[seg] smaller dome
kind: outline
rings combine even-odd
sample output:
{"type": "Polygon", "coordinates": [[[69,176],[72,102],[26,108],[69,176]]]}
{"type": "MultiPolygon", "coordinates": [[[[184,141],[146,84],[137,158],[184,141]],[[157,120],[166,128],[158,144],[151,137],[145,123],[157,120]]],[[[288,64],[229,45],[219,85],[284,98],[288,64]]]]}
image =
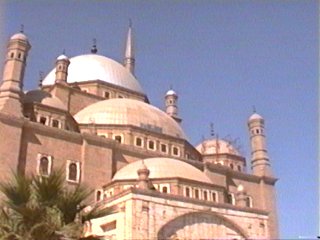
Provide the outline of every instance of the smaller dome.
{"type": "Polygon", "coordinates": [[[43,104],[44,105],[55,108],[65,111],[67,111],[67,108],[59,98],[53,96],[49,93],[41,90],[33,90],[27,92],[24,98],[24,103],[34,103],[34,102],[43,104]]]}
{"type": "Polygon", "coordinates": [[[176,92],[173,90],[171,89],[167,91],[166,96],[172,95],[176,95],[177,96],[176,92]]]}
{"type": "Polygon", "coordinates": [[[217,154],[230,154],[240,156],[242,155],[239,152],[231,143],[224,140],[218,139],[209,139],[211,140],[206,140],[196,146],[196,148],[202,155],[217,154]]]}
{"type": "Polygon", "coordinates": [[[9,39],[12,40],[19,40],[28,41],[28,39],[26,35],[20,32],[15,34],[9,39]]]}
{"type": "Polygon", "coordinates": [[[260,114],[254,113],[249,117],[249,121],[255,120],[259,120],[263,119],[262,116],[258,115],[260,114]]]}
{"type": "MultiPolygon", "coordinates": [[[[187,163],[182,161],[169,158],[149,158],[143,160],[144,164],[150,172],[149,179],[177,178],[182,178],[212,184],[212,181],[206,176],[207,175],[195,167],[187,163]]],[[[120,169],[113,177],[113,181],[118,180],[133,180],[138,179],[137,172],[141,167],[141,161],[137,161],[129,164],[120,169]]]]}
{"type": "Polygon", "coordinates": [[[114,99],[109,99],[92,104],[81,110],[74,116],[75,120],[80,124],[91,124],[94,120],[95,126],[104,125],[112,125],[125,126],[129,125],[144,129],[146,130],[164,134],[183,139],[187,139],[186,135],[179,124],[170,116],[161,110],[149,104],[137,100],[126,98],[112,98],[114,99]]]}
{"type": "Polygon", "coordinates": [[[69,60],[69,59],[66,55],[62,54],[56,58],[58,59],[56,60],[69,60]]]}

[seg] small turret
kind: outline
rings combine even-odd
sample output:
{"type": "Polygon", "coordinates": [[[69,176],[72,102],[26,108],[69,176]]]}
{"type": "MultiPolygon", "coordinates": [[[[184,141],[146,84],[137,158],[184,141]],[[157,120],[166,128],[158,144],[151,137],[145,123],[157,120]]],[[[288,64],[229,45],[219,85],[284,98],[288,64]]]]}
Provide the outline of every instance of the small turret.
{"type": "Polygon", "coordinates": [[[250,117],[248,121],[248,125],[250,137],[251,147],[251,153],[252,157],[251,162],[251,167],[254,175],[263,176],[272,176],[271,168],[269,159],[266,146],[266,139],[264,131],[264,120],[259,114],[255,113],[253,113],[250,117]]]}
{"type": "Polygon", "coordinates": [[[143,160],[142,161],[141,167],[137,170],[138,178],[138,188],[143,189],[149,189],[149,178],[150,171],[146,166],[143,160]]]}
{"type": "Polygon", "coordinates": [[[247,205],[247,194],[242,184],[239,184],[237,188],[236,201],[237,206],[244,207],[248,206],[247,205]]]}
{"type": "Polygon", "coordinates": [[[178,105],[177,107],[178,101],[178,96],[174,90],[170,89],[166,94],[165,97],[166,113],[174,119],[179,123],[181,123],[182,119],[178,117],[178,105]]]}
{"type": "Polygon", "coordinates": [[[124,62],[123,64],[125,68],[129,70],[132,74],[134,74],[135,62],[134,49],[134,45],[132,33],[132,25],[131,20],[129,26],[129,27],[127,35],[126,45],[125,52],[124,62]]]}
{"type": "Polygon", "coordinates": [[[69,58],[65,55],[63,54],[59,56],[56,61],[56,66],[55,79],[55,83],[60,83],[67,84],[68,68],[68,67],[70,63],[69,58]]]}
{"type": "Polygon", "coordinates": [[[25,34],[21,30],[21,32],[15,34],[10,38],[7,49],[7,52],[3,75],[2,83],[0,89],[0,111],[5,112],[9,114],[19,116],[19,117],[23,116],[22,111],[21,98],[23,94],[23,81],[25,70],[27,56],[31,46],[25,34]]]}

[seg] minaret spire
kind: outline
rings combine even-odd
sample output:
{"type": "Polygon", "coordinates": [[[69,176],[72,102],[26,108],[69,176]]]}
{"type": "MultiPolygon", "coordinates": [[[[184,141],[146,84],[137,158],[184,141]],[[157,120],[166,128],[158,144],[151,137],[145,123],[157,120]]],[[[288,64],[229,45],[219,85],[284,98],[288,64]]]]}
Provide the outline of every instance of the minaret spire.
{"type": "Polygon", "coordinates": [[[127,35],[125,52],[124,61],[124,65],[133,75],[134,73],[135,64],[134,47],[132,30],[132,22],[130,18],[129,23],[129,27],[127,35]]]}

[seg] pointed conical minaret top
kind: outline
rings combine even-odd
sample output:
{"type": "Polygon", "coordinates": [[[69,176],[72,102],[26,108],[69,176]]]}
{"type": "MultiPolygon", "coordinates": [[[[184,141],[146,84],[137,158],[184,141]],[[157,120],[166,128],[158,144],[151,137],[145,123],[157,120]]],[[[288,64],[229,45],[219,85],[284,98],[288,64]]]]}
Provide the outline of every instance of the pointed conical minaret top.
{"type": "Polygon", "coordinates": [[[134,46],[132,32],[132,22],[130,18],[129,22],[129,26],[126,43],[125,53],[124,60],[124,64],[125,68],[127,68],[133,75],[134,73],[135,61],[134,50],[134,46]]]}

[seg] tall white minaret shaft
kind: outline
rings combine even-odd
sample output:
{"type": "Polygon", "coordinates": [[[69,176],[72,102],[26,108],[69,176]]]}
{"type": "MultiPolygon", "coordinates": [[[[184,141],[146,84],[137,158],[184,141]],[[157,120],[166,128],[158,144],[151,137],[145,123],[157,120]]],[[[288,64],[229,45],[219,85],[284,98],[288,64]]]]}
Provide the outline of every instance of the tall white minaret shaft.
{"type": "Polygon", "coordinates": [[[134,74],[135,64],[134,47],[132,29],[132,25],[130,20],[130,22],[127,36],[125,52],[124,63],[125,68],[129,70],[132,74],[134,74]]]}
{"type": "Polygon", "coordinates": [[[29,43],[28,38],[21,32],[13,35],[10,39],[8,45],[6,59],[4,68],[3,75],[2,83],[0,87],[0,111],[3,112],[20,117],[23,116],[22,111],[22,105],[21,105],[23,94],[23,81],[26,63],[27,56],[31,46],[29,43]]]}
{"type": "Polygon", "coordinates": [[[252,114],[248,121],[248,126],[250,135],[251,149],[251,153],[252,157],[251,162],[251,167],[254,175],[263,176],[272,176],[272,174],[268,153],[267,154],[266,140],[264,128],[264,120],[259,114],[255,113],[253,114],[252,114]]]}
{"type": "Polygon", "coordinates": [[[174,91],[171,89],[166,93],[165,98],[166,113],[179,123],[183,120],[178,116],[178,96],[175,91],[174,91]]]}

